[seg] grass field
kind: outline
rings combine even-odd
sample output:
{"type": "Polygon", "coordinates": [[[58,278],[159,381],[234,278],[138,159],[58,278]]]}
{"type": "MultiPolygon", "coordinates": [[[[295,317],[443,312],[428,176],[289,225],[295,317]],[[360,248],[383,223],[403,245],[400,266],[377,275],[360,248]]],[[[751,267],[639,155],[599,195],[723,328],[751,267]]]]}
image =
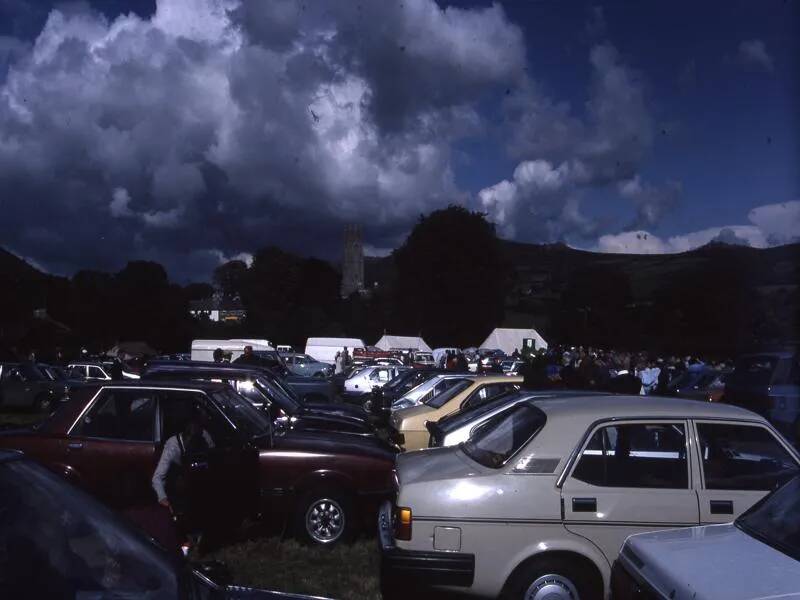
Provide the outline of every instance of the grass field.
{"type": "Polygon", "coordinates": [[[232,573],[237,584],[288,592],[301,593],[345,600],[350,599],[380,599],[378,573],[378,548],[375,538],[361,539],[352,544],[333,548],[313,548],[304,546],[292,540],[281,540],[278,536],[248,541],[225,547],[209,557],[224,562],[232,573]]]}

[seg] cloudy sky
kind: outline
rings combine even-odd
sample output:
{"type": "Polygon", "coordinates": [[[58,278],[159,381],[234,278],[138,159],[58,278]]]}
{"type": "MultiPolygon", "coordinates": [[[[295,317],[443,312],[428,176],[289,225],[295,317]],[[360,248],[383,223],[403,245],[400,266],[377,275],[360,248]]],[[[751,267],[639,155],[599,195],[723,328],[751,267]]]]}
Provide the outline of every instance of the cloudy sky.
{"type": "Polygon", "coordinates": [[[361,222],[369,252],[381,253],[399,245],[420,214],[455,202],[488,213],[503,237],[537,243],[563,241],[575,247],[608,252],[678,252],[716,240],[765,247],[800,239],[800,47],[800,2],[792,0],[732,1],[723,3],[614,1],[603,4],[541,0],[507,3],[418,0],[247,0],[96,0],[71,4],[32,0],[0,0],[0,245],[54,273],[70,274],[80,268],[118,269],[130,258],[158,259],[178,281],[205,277],[220,262],[272,243],[303,254],[339,259],[343,223],[361,222]]]}

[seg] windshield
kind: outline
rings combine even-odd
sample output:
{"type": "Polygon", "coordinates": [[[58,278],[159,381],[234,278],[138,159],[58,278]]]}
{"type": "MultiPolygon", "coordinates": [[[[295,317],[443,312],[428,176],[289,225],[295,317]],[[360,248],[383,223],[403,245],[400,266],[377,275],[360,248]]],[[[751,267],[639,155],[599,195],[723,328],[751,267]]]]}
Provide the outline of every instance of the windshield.
{"type": "Polygon", "coordinates": [[[255,381],[255,387],[271,401],[275,403],[279,408],[290,415],[294,415],[301,411],[301,405],[294,397],[287,395],[282,386],[259,377],[255,381]]]}
{"type": "Polygon", "coordinates": [[[478,428],[470,440],[459,445],[465,454],[480,464],[492,468],[499,468],[523,446],[539,432],[546,422],[546,417],[541,410],[530,404],[521,404],[507,410],[478,428]]]}
{"type": "Polygon", "coordinates": [[[163,551],[149,540],[128,526],[112,512],[79,490],[38,465],[21,460],[0,463],[0,598],[145,598],[151,600],[171,599],[180,597],[174,568],[163,551]]]}
{"type": "Polygon", "coordinates": [[[427,400],[425,403],[429,406],[436,409],[440,408],[453,398],[468,388],[474,383],[470,380],[463,380],[456,383],[451,387],[427,400]]]}
{"type": "Polygon", "coordinates": [[[456,411],[439,420],[437,424],[442,431],[450,431],[476,420],[485,415],[505,405],[509,405],[524,398],[522,393],[515,391],[511,391],[498,396],[486,403],[456,411]]]}
{"type": "Polygon", "coordinates": [[[47,378],[53,381],[62,381],[67,379],[66,375],[61,368],[47,365],[40,365],[39,367],[42,372],[47,376],[47,378]]]}
{"type": "Polygon", "coordinates": [[[230,389],[215,391],[211,397],[233,425],[248,438],[252,438],[269,434],[271,427],[270,420],[266,413],[257,409],[247,399],[230,389]]]}
{"type": "Polygon", "coordinates": [[[800,562],[800,477],[796,477],[790,481],[738,518],[735,523],[737,527],[754,537],[800,562]]]}

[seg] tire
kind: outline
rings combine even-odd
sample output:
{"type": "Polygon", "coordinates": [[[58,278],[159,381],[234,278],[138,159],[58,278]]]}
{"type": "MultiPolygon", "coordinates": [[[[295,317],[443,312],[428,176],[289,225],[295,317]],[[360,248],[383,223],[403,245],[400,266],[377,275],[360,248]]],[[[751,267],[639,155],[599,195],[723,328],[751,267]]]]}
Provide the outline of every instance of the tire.
{"type": "Polygon", "coordinates": [[[37,412],[48,413],[52,410],[53,404],[52,398],[47,394],[41,394],[36,397],[34,404],[34,408],[37,412]]]}
{"type": "Polygon", "coordinates": [[[315,372],[313,375],[314,378],[318,378],[321,379],[325,377],[325,375],[323,372],[319,371],[320,372],[315,372]]]}
{"type": "Polygon", "coordinates": [[[501,596],[503,600],[568,600],[603,600],[602,580],[593,568],[567,558],[543,556],[529,560],[516,569],[504,587],[501,596]]]}
{"type": "Polygon", "coordinates": [[[295,536],[301,543],[317,546],[329,547],[352,541],[355,529],[355,516],[350,498],[344,493],[333,488],[317,488],[302,495],[296,507],[294,530],[295,536]]]}
{"type": "Polygon", "coordinates": [[[363,410],[367,413],[371,413],[372,401],[373,400],[369,399],[364,402],[362,406],[363,410]]]}

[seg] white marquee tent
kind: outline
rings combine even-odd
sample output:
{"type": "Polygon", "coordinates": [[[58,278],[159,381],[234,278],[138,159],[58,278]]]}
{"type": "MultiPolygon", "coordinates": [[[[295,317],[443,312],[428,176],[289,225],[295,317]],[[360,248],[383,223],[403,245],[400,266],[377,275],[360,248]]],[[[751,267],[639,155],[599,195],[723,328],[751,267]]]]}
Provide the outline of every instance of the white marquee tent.
{"type": "Polygon", "coordinates": [[[385,335],[374,345],[382,350],[399,349],[412,349],[429,352],[432,350],[421,337],[385,335]]]}
{"type": "Polygon", "coordinates": [[[535,349],[545,349],[548,347],[547,343],[535,329],[524,329],[496,328],[481,345],[480,348],[493,349],[500,349],[509,356],[516,350],[522,353],[524,345],[524,339],[529,338],[534,339],[535,349]]]}

